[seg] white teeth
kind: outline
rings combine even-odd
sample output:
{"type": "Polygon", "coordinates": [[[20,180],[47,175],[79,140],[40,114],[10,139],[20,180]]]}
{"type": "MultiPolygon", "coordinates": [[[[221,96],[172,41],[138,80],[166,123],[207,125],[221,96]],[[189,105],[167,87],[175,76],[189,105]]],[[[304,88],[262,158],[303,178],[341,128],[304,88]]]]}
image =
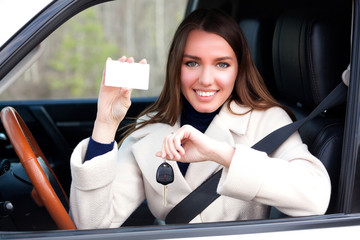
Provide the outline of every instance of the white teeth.
{"type": "Polygon", "coordinates": [[[196,92],[199,96],[206,97],[213,96],[216,92],[217,91],[211,92],[206,92],[200,91],[196,91],[196,92]]]}

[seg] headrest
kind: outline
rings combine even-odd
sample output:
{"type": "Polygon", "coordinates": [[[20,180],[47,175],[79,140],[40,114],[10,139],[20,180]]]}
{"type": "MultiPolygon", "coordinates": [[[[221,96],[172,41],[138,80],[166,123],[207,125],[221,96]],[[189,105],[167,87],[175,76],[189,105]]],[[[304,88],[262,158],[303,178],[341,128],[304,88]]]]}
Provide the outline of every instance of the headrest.
{"type": "Polygon", "coordinates": [[[278,94],[282,97],[310,108],[317,106],[341,80],[342,73],[350,61],[350,18],[343,14],[337,13],[329,13],[325,11],[291,10],[281,15],[278,20],[275,29],[273,43],[273,61],[276,87],[278,94]]]}
{"type": "Polygon", "coordinates": [[[275,25],[275,19],[267,18],[263,16],[259,17],[249,17],[239,20],[239,25],[247,40],[253,60],[258,70],[262,76],[266,84],[270,91],[274,90],[274,80],[273,67],[271,63],[272,61],[272,44],[273,36],[275,25]]]}

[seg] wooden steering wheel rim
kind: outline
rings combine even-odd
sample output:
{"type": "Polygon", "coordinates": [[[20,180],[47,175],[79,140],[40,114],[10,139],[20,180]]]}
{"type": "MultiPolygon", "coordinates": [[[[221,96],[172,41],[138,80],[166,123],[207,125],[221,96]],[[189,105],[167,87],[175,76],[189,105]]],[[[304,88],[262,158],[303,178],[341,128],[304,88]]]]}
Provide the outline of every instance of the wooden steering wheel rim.
{"type": "MultiPolygon", "coordinates": [[[[10,107],[4,107],[1,112],[1,120],[12,145],[22,164],[39,197],[47,210],[59,229],[76,229],[75,225],[68,214],[43,171],[37,159],[38,157],[42,158],[57,181],[59,180],[56,177],[44,155],[30,131],[20,116],[14,108],[10,107]]],[[[67,197],[59,182],[58,183],[59,185],[67,201],[68,201],[67,197]]]]}

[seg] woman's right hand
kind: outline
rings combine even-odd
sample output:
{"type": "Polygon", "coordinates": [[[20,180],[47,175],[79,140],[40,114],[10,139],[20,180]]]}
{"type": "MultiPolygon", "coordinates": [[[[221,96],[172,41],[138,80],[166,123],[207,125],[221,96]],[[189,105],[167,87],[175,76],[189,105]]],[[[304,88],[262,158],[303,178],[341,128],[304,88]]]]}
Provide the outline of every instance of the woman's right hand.
{"type": "MultiPolygon", "coordinates": [[[[127,88],[111,87],[104,84],[106,76],[106,67],[105,65],[99,93],[97,114],[92,135],[92,138],[96,141],[102,143],[110,143],[114,140],[117,129],[120,123],[124,118],[131,104],[131,93],[132,89],[127,88]]],[[[133,63],[134,59],[132,57],[128,58],[128,59],[124,56],[119,59],[119,61],[133,63]]],[[[145,58],[139,62],[147,64],[145,58]]]]}

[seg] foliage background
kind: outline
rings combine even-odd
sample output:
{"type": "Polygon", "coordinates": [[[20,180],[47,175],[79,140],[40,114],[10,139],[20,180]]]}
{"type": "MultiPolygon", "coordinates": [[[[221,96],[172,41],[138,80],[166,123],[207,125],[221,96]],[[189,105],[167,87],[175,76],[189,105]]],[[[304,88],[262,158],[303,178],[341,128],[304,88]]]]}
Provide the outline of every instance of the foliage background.
{"type": "Polygon", "coordinates": [[[104,65],[107,57],[117,59],[124,55],[134,57],[136,61],[146,58],[151,67],[150,74],[150,86],[148,91],[134,90],[132,96],[157,96],[160,92],[164,81],[167,53],[172,36],[177,26],[184,16],[186,1],[180,0],[118,0],[92,7],[76,15],[57,30],[44,42],[45,50],[39,60],[19,79],[0,95],[0,99],[14,100],[37,99],[89,98],[97,97],[104,65]]]}

